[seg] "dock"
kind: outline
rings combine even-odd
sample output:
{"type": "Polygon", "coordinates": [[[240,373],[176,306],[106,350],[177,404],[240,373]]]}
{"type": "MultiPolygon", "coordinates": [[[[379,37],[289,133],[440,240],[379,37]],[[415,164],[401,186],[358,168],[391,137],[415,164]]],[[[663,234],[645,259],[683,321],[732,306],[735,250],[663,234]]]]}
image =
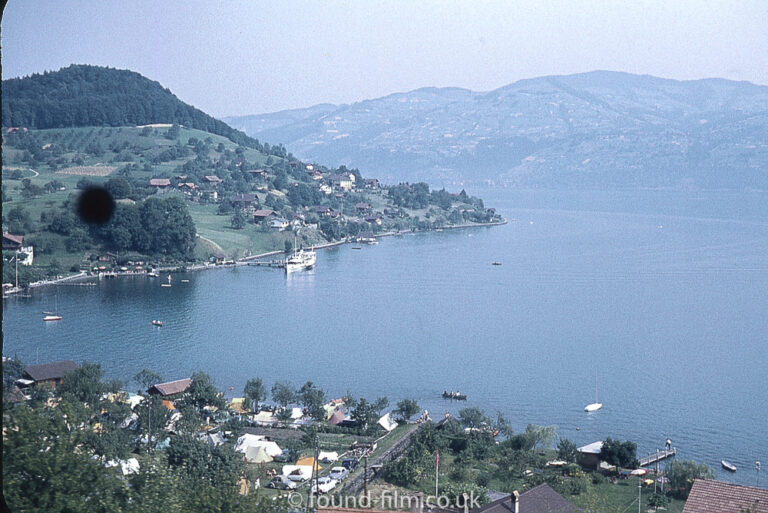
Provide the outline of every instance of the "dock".
{"type": "Polygon", "coordinates": [[[648,466],[668,458],[676,456],[676,448],[672,448],[668,450],[667,449],[663,450],[650,454],[646,457],[640,459],[640,467],[648,466]]]}
{"type": "Polygon", "coordinates": [[[269,261],[264,260],[252,261],[246,264],[250,266],[255,266],[274,267],[281,268],[285,267],[285,261],[281,260],[273,260],[269,261]]]}

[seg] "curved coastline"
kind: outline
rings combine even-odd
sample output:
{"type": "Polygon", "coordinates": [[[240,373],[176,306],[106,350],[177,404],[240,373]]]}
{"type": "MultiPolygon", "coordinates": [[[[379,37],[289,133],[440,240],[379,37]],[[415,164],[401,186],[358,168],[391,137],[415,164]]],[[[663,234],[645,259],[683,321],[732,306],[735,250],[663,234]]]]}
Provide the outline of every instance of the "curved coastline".
{"type": "MultiPolygon", "coordinates": [[[[285,254],[285,250],[277,250],[241,258],[235,261],[231,261],[220,264],[203,263],[186,266],[181,265],[167,266],[158,266],[157,271],[170,273],[183,272],[179,269],[184,268],[184,272],[191,272],[227,268],[246,265],[250,262],[271,256],[285,254]]],[[[3,297],[11,297],[28,289],[59,285],[69,282],[87,282],[99,279],[98,275],[94,275],[85,270],[75,274],[51,280],[43,280],[29,284],[26,289],[22,288],[4,293],[3,297]]],[[[446,226],[424,230],[413,230],[391,231],[379,234],[375,237],[383,237],[430,232],[438,230],[457,229],[463,229],[477,227],[487,227],[507,224],[508,220],[504,218],[500,221],[446,226]]],[[[118,271],[110,273],[110,277],[147,277],[147,272],[118,271]]],[[[326,249],[339,246],[353,242],[350,238],[344,240],[331,242],[314,246],[314,249],[326,249]]]]}

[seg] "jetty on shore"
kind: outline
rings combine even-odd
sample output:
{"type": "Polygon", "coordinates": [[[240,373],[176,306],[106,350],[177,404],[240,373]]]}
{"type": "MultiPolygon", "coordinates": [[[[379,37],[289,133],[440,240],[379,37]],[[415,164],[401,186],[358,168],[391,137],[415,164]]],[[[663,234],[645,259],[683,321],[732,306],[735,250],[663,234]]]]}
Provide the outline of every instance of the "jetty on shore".
{"type": "Polygon", "coordinates": [[[676,456],[676,448],[672,448],[663,450],[650,454],[646,457],[640,459],[640,467],[648,466],[668,458],[676,456]]]}

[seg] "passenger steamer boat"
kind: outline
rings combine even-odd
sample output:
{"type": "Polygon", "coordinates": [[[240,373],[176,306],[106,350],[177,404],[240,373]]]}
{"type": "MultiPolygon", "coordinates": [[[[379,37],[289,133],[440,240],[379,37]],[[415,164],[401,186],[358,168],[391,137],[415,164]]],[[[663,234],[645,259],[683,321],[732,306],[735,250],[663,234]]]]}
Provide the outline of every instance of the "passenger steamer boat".
{"type": "Polygon", "coordinates": [[[314,267],[316,260],[316,254],[313,249],[307,250],[299,249],[286,259],[285,268],[286,273],[307,269],[314,267]]]}

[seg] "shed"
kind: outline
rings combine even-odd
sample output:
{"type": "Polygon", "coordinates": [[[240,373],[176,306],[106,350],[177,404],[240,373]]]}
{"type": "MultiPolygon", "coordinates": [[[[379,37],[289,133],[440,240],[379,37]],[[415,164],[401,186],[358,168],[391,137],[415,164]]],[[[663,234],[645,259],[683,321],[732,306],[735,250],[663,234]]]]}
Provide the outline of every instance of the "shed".
{"type": "Polygon", "coordinates": [[[27,366],[24,371],[24,376],[33,381],[36,385],[41,384],[48,384],[54,386],[61,384],[63,376],[68,373],[73,371],[78,368],[77,364],[73,361],[69,360],[64,360],[50,363],[32,366],[27,366]]]}
{"type": "Polygon", "coordinates": [[[599,468],[601,460],[600,455],[603,444],[602,440],[577,448],[578,453],[577,458],[578,463],[583,467],[597,470],[599,468]]]}
{"type": "Polygon", "coordinates": [[[164,397],[173,397],[182,393],[188,389],[192,382],[192,378],[185,378],[183,379],[154,385],[147,390],[150,395],[160,395],[164,397]]]}

